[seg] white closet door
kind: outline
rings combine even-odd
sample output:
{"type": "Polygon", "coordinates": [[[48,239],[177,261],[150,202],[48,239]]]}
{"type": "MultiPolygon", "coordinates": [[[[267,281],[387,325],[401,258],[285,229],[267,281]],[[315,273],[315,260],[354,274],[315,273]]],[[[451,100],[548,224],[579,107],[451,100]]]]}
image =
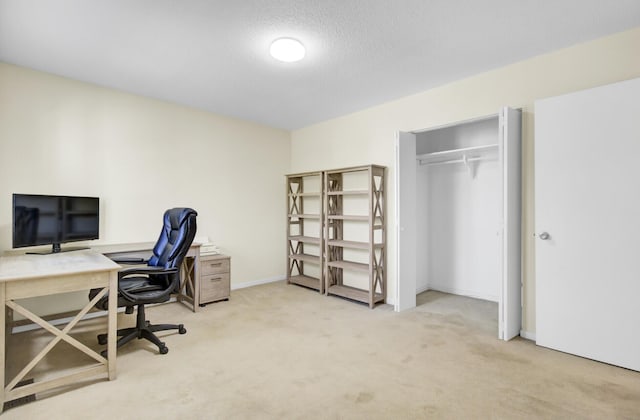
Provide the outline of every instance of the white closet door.
{"type": "Polygon", "coordinates": [[[503,168],[502,180],[503,186],[503,221],[501,262],[502,266],[502,273],[501,298],[499,302],[499,318],[500,322],[499,337],[505,340],[510,340],[520,334],[522,313],[521,298],[522,281],[521,274],[521,190],[521,111],[510,108],[504,108],[500,114],[500,143],[503,168]]]}
{"type": "Polygon", "coordinates": [[[535,105],[536,308],[536,338],[539,345],[640,371],[640,163],[640,131],[637,124],[640,113],[640,79],[628,81],[539,101],[535,105]]]}
{"type": "Polygon", "coordinates": [[[398,268],[396,305],[394,310],[399,311],[416,307],[416,196],[416,137],[414,133],[399,132],[397,136],[396,149],[396,181],[397,205],[396,209],[397,227],[397,260],[398,268]]]}

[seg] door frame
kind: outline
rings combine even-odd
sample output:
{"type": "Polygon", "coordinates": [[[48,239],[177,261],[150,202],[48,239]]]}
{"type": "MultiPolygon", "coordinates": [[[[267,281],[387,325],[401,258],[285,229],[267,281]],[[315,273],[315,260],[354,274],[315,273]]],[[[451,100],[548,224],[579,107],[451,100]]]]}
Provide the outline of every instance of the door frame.
{"type": "MultiPolygon", "coordinates": [[[[398,312],[415,307],[417,257],[415,253],[415,233],[407,235],[406,232],[416,232],[416,208],[415,197],[409,200],[403,194],[403,178],[412,174],[414,179],[408,181],[412,184],[404,188],[415,189],[415,168],[407,173],[406,165],[411,161],[413,165],[417,165],[415,143],[417,134],[460,125],[494,119],[498,120],[499,128],[500,158],[503,169],[502,187],[503,191],[503,219],[508,218],[509,212],[508,207],[515,204],[521,218],[521,194],[513,204],[506,201],[515,199],[512,194],[510,199],[504,192],[514,185],[508,183],[506,158],[503,138],[512,127],[508,127],[503,122],[510,109],[505,107],[497,113],[409,132],[397,131],[395,137],[396,209],[396,242],[397,246],[396,283],[396,298],[394,310],[398,312]],[[400,143],[404,140],[414,143],[408,146],[400,143]],[[403,253],[403,249],[411,251],[403,253]]],[[[521,221],[519,217],[517,232],[501,232],[503,248],[498,252],[500,260],[499,265],[502,269],[502,277],[500,281],[498,338],[508,340],[519,334],[521,326],[521,303],[522,287],[520,258],[516,263],[519,274],[517,280],[517,290],[513,290],[504,271],[511,271],[513,277],[513,265],[506,261],[509,250],[506,246],[508,240],[512,242],[515,234],[520,240],[518,246],[521,246],[521,221]],[[520,309],[516,317],[513,310],[504,310],[503,305],[508,302],[511,306],[518,305],[520,309]],[[504,330],[506,325],[510,331],[504,330]]],[[[520,194],[522,190],[520,159],[517,163],[521,175],[516,180],[520,185],[520,194]]],[[[521,119],[517,127],[521,139],[521,119]]],[[[519,145],[516,152],[521,153],[521,146],[519,145]]],[[[517,279],[512,279],[514,285],[517,279]]],[[[515,110],[521,113],[521,109],[515,110]]]]}

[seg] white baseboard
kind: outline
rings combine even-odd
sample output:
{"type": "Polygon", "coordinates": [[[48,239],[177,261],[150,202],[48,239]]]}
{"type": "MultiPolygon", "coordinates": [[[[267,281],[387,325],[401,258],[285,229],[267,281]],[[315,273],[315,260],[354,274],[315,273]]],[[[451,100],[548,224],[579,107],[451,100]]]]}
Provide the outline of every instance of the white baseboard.
{"type": "Polygon", "coordinates": [[[231,290],[235,290],[250,287],[266,284],[274,282],[281,281],[286,279],[286,274],[278,276],[246,282],[231,285],[231,290]]]}
{"type": "Polygon", "coordinates": [[[459,289],[454,287],[437,285],[430,285],[424,289],[427,290],[433,290],[451,294],[469,297],[484,300],[495,302],[499,302],[498,296],[491,295],[485,294],[481,294],[467,290],[459,289]]]}
{"type": "Polygon", "coordinates": [[[416,295],[427,291],[430,289],[428,285],[427,285],[417,288],[416,293],[416,295]]]}
{"type": "Polygon", "coordinates": [[[536,336],[535,332],[531,332],[522,330],[520,332],[520,336],[526,339],[531,340],[535,342],[536,340],[536,336]]]}

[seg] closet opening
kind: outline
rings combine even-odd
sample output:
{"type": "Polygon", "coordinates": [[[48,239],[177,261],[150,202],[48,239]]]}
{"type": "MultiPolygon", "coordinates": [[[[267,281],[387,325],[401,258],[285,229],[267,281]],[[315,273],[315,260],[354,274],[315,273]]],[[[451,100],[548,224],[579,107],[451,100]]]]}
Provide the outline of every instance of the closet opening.
{"type": "Polygon", "coordinates": [[[418,305],[427,305],[437,311],[446,311],[446,305],[470,312],[466,316],[478,318],[484,328],[493,328],[500,338],[507,340],[519,334],[521,314],[520,237],[521,190],[520,159],[520,111],[505,108],[501,113],[474,120],[411,133],[400,133],[398,137],[398,285],[397,311],[418,305]]]}

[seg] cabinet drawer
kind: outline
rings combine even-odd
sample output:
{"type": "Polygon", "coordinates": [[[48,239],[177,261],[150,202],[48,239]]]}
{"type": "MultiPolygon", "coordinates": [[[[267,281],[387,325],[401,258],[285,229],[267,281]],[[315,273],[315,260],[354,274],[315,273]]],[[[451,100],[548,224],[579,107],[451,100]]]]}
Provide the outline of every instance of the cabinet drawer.
{"type": "Polygon", "coordinates": [[[201,259],[201,272],[203,276],[222,273],[228,273],[230,270],[230,262],[229,258],[220,258],[218,259],[201,259]]]}
{"type": "Polygon", "coordinates": [[[229,298],[230,294],[230,282],[229,273],[219,273],[221,274],[205,275],[201,276],[200,289],[200,299],[201,303],[205,303],[217,300],[229,298]]]}

